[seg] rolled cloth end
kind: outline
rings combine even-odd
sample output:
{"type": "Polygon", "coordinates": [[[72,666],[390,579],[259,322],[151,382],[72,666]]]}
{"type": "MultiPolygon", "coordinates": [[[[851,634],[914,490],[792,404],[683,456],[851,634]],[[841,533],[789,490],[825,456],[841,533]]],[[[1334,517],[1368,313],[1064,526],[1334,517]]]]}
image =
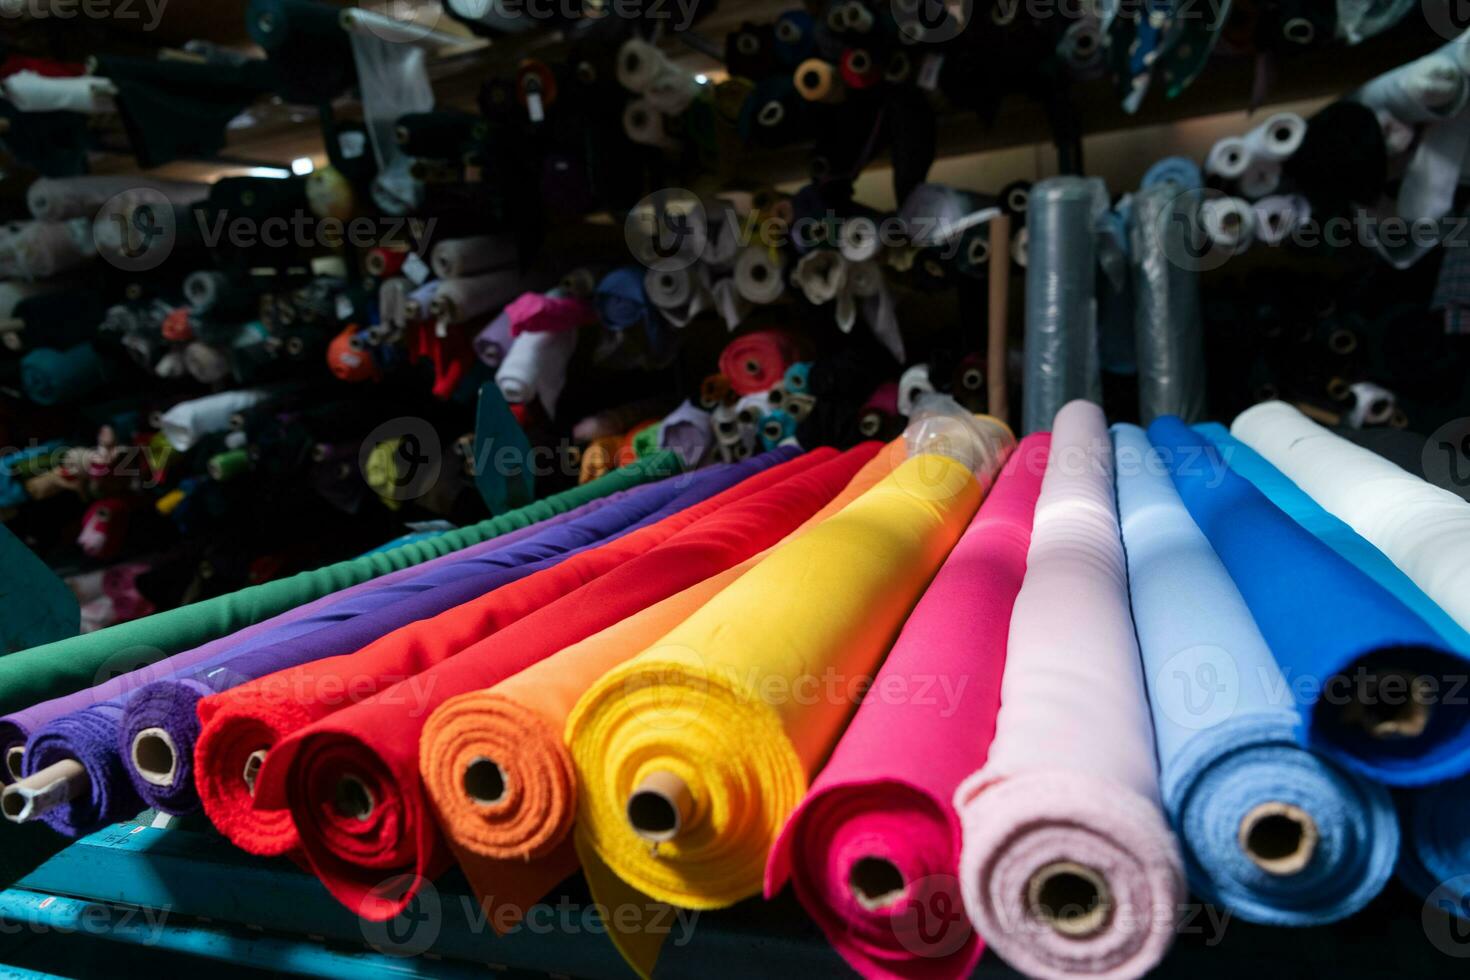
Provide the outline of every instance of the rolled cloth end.
{"type": "Polygon", "coordinates": [[[376,806],[375,798],[364,781],[352,775],[344,775],[338,780],[333,797],[333,806],[342,816],[362,821],[368,820],[372,815],[376,806]]]}
{"type": "Polygon", "coordinates": [[[1071,861],[1059,861],[1041,867],[1031,877],[1027,886],[1027,901],[1032,916],[1062,935],[1073,938],[1083,938],[1100,932],[1110,919],[1112,904],[1111,893],[1105,878],[1092,868],[1071,861]]]}
{"type": "Polygon", "coordinates": [[[23,768],[24,758],[24,747],[18,745],[10,748],[6,754],[6,764],[11,782],[24,778],[23,768]]]}
{"type": "Polygon", "coordinates": [[[247,788],[249,795],[254,796],[256,780],[265,761],[267,754],[266,750],[261,749],[251,753],[246,760],[242,774],[242,778],[247,788]]]}
{"type": "Polygon", "coordinates": [[[633,830],[641,837],[654,843],[670,841],[678,837],[693,812],[693,795],[682,778],[666,771],[656,771],[644,778],[629,797],[627,807],[627,819],[633,830]]]}
{"type": "Polygon", "coordinates": [[[141,730],[134,737],[131,746],[131,754],[134,767],[139,776],[148,783],[159,786],[171,786],[177,776],[178,764],[178,750],[173,738],[165,729],[154,727],[141,730]]]}
{"type": "Polygon", "coordinates": [[[1416,738],[1424,734],[1432,717],[1431,699],[1433,691],[1430,677],[1407,670],[1388,668],[1369,672],[1354,685],[1353,696],[1343,708],[1342,719],[1345,724],[1360,727],[1373,738],[1383,740],[1416,738]]]}
{"type": "Polygon", "coordinates": [[[0,810],[7,819],[16,823],[23,823],[39,818],[48,812],[87,793],[91,783],[83,766],[75,759],[64,759],[7,787],[0,795],[0,810]]]}
{"type": "Polygon", "coordinates": [[[508,781],[504,770],[496,761],[484,756],[477,756],[465,769],[463,780],[465,793],[474,802],[481,805],[491,805],[499,803],[505,798],[508,781]]]}
{"type": "Polygon", "coordinates": [[[849,873],[848,884],[854,898],[865,910],[874,911],[892,907],[907,894],[907,882],[898,867],[888,859],[868,856],[860,859],[853,865],[849,873]]]}
{"type": "Polygon", "coordinates": [[[1318,827],[1312,816],[1297,806],[1279,802],[1266,802],[1255,807],[1242,818],[1239,830],[1239,841],[1242,850],[1255,865],[1270,874],[1281,876],[1297,874],[1309,866],[1319,839],[1318,827]]]}

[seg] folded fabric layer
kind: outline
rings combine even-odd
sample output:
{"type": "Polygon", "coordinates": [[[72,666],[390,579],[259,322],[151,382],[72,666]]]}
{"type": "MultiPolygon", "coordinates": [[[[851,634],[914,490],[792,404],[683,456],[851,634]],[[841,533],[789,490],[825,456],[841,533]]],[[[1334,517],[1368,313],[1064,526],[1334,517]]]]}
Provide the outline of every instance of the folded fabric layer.
{"type": "MultiPolygon", "coordinates": [[[[138,691],[156,681],[221,656],[252,649],[281,638],[282,632],[302,621],[327,616],[334,605],[376,589],[398,585],[414,577],[519,542],[525,538],[597,510],[637,489],[615,491],[566,511],[446,553],[349,586],[223,636],[202,645],[124,673],[94,687],[38,704],[0,718],[0,756],[5,760],[0,769],[0,782],[8,784],[22,772],[23,747],[34,732],[52,719],[138,691]]],[[[468,541],[470,528],[435,535],[451,534],[468,541]]]]}
{"type": "Polygon", "coordinates": [[[1470,629],[1470,502],[1405,471],[1383,457],[1331,433],[1283,402],[1266,402],[1242,413],[1231,426],[1232,434],[1258,452],[1322,506],[1383,552],[1465,629],[1470,629]]]}
{"type": "Polygon", "coordinates": [[[1231,575],[1285,675],[1299,715],[1298,740],[1374,780],[1403,786],[1423,785],[1465,773],[1470,767],[1470,710],[1449,695],[1467,664],[1409,607],[1271,503],[1255,486],[1229,468],[1213,444],[1174,417],[1163,417],[1149,427],[1150,440],[1163,451],[1180,497],[1231,575]]]}
{"type": "MultiPolygon", "coordinates": [[[[292,732],[403,681],[413,685],[416,675],[616,565],[632,549],[645,548],[671,533],[668,519],[754,480],[760,485],[767,469],[794,454],[785,451],[765,455],[735,466],[690,477],[687,491],[644,521],[641,528],[615,542],[555,562],[507,586],[441,614],[415,628],[399,629],[352,654],[332,657],[276,673],[198,702],[201,731],[195,748],[195,783],[205,810],[217,827],[245,850],[259,854],[281,854],[298,847],[298,835],[284,804],[255,808],[255,781],[263,760],[292,732]]],[[[409,696],[423,697],[423,692],[410,687],[409,696]]]]}
{"type": "Polygon", "coordinates": [[[567,735],[580,785],[578,850],[593,853],[625,883],[659,901],[700,909],[724,907],[760,891],[768,851],[907,616],[978,506],[1001,460],[977,479],[966,467],[944,456],[924,455],[909,459],[887,478],[825,522],[781,547],[646,652],[608,673],[584,695],[567,721],[567,735]]]}
{"type": "Polygon", "coordinates": [[[965,917],[940,915],[942,908],[960,909],[958,866],[962,831],[951,800],[959,782],[984,763],[997,714],[1011,607],[1024,579],[1032,519],[1050,442],[1049,433],[1023,438],[971,523],[909,617],[866,698],[809,792],[784,826],[771,851],[765,874],[765,894],[771,898],[790,878],[799,900],[845,960],[867,978],[962,977],[972,973],[984,947],[965,917]]]}
{"type": "Polygon", "coordinates": [[[271,753],[261,771],[257,806],[289,805],[306,859],[331,893],[356,913],[375,922],[399,914],[422,881],[444,872],[452,859],[431,815],[418,768],[418,737],[430,711],[446,698],[493,684],[563,648],[739,562],[780,539],[839,491],[878,447],[873,444],[837,457],[833,450],[818,451],[758,475],[643,531],[562,564],[573,589],[560,589],[513,625],[468,647],[418,678],[417,700],[405,711],[405,683],[294,733],[271,753]],[[341,805],[358,793],[369,802],[365,808],[341,805]]]}
{"type": "MultiPolygon", "coordinates": [[[[608,494],[677,472],[677,459],[671,454],[659,454],[592,481],[497,517],[424,541],[342,562],[75,637],[0,657],[0,709],[8,713],[5,722],[17,720],[21,730],[37,727],[45,718],[28,718],[24,709],[48,703],[43,717],[51,717],[92,703],[90,694],[78,693],[79,700],[57,711],[53,700],[92,687],[99,678],[114,673],[113,667],[132,670],[263,621],[282,612],[331,593],[530,525],[608,494]]],[[[17,740],[2,731],[8,758],[17,740]]]]}
{"type": "Polygon", "coordinates": [[[1075,400],[1057,411],[1048,462],[1035,512],[1025,579],[1013,607],[995,736],[986,763],[959,787],[954,800],[964,828],[959,877],[966,910],[981,937],[1010,964],[1030,977],[1138,977],[1158,963],[1173,938],[1173,913],[1185,896],[1179,850],[1161,809],[1152,728],[1129,607],[1127,573],[1114,503],[1112,453],[1101,408],[1075,400]]]}
{"type": "Polygon", "coordinates": [[[198,729],[197,702],[202,697],[288,667],[355,651],[396,628],[471,600],[571,554],[610,539],[667,508],[683,492],[675,479],[637,489],[623,500],[510,545],[442,567],[400,583],[337,602],[319,617],[299,620],[279,629],[273,643],[224,653],[146,687],[125,692],[105,702],[52,720],[35,733],[27,745],[24,764],[27,775],[69,757],[82,763],[87,772],[92,793],[50,810],[43,818],[58,831],[73,835],[87,833],[142,809],[143,800],[179,813],[198,805],[192,772],[183,752],[191,751],[198,729]]]}
{"type": "MultiPolygon", "coordinates": [[[[488,688],[449,699],[428,719],[419,743],[419,764],[427,793],[454,856],[494,923],[516,917],[575,869],[578,860],[570,838],[577,807],[576,773],[563,737],[566,718],[585,690],[612,668],[641,653],[764,558],[764,552],[680,592],[488,688]]],[[[846,487],[792,534],[799,534],[826,519],[888,475],[905,457],[901,443],[894,443],[873,457],[846,487]]]]}
{"type": "Polygon", "coordinates": [[[319,616],[303,620],[272,634],[266,641],[230,650],[144,687],[126,701],[116,741],[119,756],[143,802],[171,813],[190,812],[200,804],[193,777],[192,759],[199,730],[198,700],[271,673],[327,657],[352,653],[401,626],[433,616],[534,572],[550,561],[627,533],[669,505],[683,492],[678,481],[670,479],[596,501],[575,519],[552,524],[518,541],[503,541],[480,554],[427,571],[402,583],[390,585],[333,604],[319,616]]]}
{"type": "Polygon", "coordinates": [[[1470,832],[1464,816],[1470,809],[1470,778],[1462,778],[1432,786],[1401,793],[1399,799],[1403,821],[1404,844],[1399,865],[1399,877],[1412,890],[1425,898],[1438,910],[1470,921],[1470,832]]]}
{"type": "Polygon", "coordinates": [[[1207,437],[1217,448],[1232,470],[1249,481],[1276,506],[1345,559],[1366,573],[1416,613],[1452,647],[1463,652],[1470,652],[1470,634],[1381,551],[1324,508],[1268,461],[1218,423],[1206,423],[1194,426],[1195,431],[1207,437]]]}
{"type": "Polygon", "coordinates": [[[1226,569],[1180,499],[1162,457],[1138,426],[1116,424],[1112,429],[1117,462],[1117,499],[1128,565],[1131,599],[1157,740],[1164,804],[1180,838],[1193,891],[1250,921],[1287,926],[1318,925],[1344,918],[1366,905],[1388,882],[1398,853],[1399,830],[1391,798],[1384,789],[1301,747],[1294,739],[1296,713],[1284,677],[1226,569]]]}

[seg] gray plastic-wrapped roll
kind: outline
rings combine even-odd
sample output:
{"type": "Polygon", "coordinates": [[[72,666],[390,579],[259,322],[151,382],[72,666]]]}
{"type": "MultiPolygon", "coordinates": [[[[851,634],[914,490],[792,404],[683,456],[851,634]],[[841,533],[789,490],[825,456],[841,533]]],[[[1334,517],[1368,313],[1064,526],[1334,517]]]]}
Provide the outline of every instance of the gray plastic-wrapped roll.
{"type": "Polygon", "coordinates": [[[1139,190],[1133,197],[1133,222],[1130,232],[1133,261],[1134,325],[1138,369],[1140,415],[1145,426],[1158,416],[1173,414],[1190,423],[1203,421],[1205,406],[1205,372],[1198,272],[1186,260],[1199,253],[1199,244],[1189,236],[1203,237],[1204,231],[1196,216],[1200,199],[1197,192],[1186,192],[1170,181],[1139,190]]]}
{"type": "Polygon", "coordinates": [[[1033,186],[1029,200],[1025,321],[1025,381],[1023,393],[1023,426],[1026,433],[1049,430],[1058,408],[1078,397],[1100,403],[1102,394],[1099,358],[1095,280],[1096,252],[1095,226],[1108,204],[1105,186],[1100,179],[1065,176],[1045,180],[1033,186]]]}

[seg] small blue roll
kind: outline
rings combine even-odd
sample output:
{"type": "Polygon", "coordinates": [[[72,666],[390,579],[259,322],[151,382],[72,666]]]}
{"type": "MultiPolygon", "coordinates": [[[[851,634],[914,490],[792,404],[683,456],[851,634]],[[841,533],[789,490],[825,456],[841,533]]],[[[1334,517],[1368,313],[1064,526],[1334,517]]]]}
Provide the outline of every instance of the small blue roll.
{"type": "Polygon", "coordinates": [[[806,394],[809,389],[809,378],[812,364],[809,360],[791,364],[786,371],[783,381],[783,385],[787,393],[794,394],[806,394]]]}
{"type": "Polygon", "coordinates": [[[1470,777],[1400,794],[1405,839],[1399,866],[1399,878],[1411,889],[1441,910],[1470,921],[1470,824],[1466,818],[1470,811],[1470,777]]]}
{"type": "Polygon", "coordinates": [[[1297,712],[1280,670],[1231,577],[1181,501],[1164,462],[1140,427],[1117,424],[1113,426],[1118,506],[1129,570],[1131,600],[1146,677],[1160,763],[1163,802],[1182,844],[1191,887],[1204,899],[1221,904],[1248,921],[1279,926],[1312,926],[1339,920],[1359,910],[1380,892],[1392,875],[1400,841],[1397,818],[1389,792],[1297,744],[1297,712]]]}
{"type": "Polygon", "coordinates": [[[51,406],[75,402],[84,398],[104,382],[104,371],[101,359],[91,344],[80,344],[62,351],[49,348],[38,348],[25,355],[21,362],[22,384],[27,397],[38,405],[51,406]]]}
{"type": "Polygon", "coordinates": [[[1423,786],[1470,772],[1470,712],[1460,694],[1457,678],[1465,675],[1466,661],[1408,606],[1270,502],[1253,484],[1228,467],[1213,443],[1171,415],[1156,420],[1147,430],[1153,445],[1165,451],[1170,474],[1182,500],[1230,574],[1285,675],[1299,715],[1297,737],[1301,744],[1325,753],[1368,778],[1398,786],[1423,786]]]}
{"type": "Polygon", "coordinates": [[[794,437],[797,425],[795,418],[789,413],[780,409],[774,409],[763,416],[760,421],[759,434],[763,448],[769,451],[776,448],[788,439],[794,437]]]}
{"type": "Polygon", "coordinates": [[[1203,187],[1203,177],[1200,167],[1193,159],[1179,156],[1161,158],[1151,166],[1145,174],[1140,184],[1140,188],[1149,188],[1161,183],[1172,182],[1182,190],[1195,190],[1203,187]]]}

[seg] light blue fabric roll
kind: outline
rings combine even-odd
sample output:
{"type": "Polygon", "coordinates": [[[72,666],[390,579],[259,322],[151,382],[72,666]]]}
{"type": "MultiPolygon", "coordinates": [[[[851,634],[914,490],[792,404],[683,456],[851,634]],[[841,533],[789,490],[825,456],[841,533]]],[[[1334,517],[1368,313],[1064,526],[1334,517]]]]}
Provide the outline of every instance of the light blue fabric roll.
{"type": "Polygon", "coordinates": [[[1180,498],[1166,466],[1140,427],[1117,424],[1113,426],[1118,504],[1129,573],[1131,599],[1153,715],[1165,807],[1183,845],[1189,881],[1198,895],[1221,904],[1248,921],[1282,926],[1311,926],[1339,920],[1360,909],[1382,889],[1393,872],[1400,839],[1397,819],[1389,792],[1298,745],[1298,714],[1286,681],[1233,580],[1180,498]],[[1292,827],[1281,820],[1257,822],[1249,851],[1241,842],[1241,828],[1252,814],[1269,813],[1273,804],[1295,807],[1309,818],[1317,836],[1314,846],[1291,848],[1292,827]],[[1287,874],[1294,853],[1301,867],[1287,874]]]}
{"type": "Polygon", "coordinates": [[[1194,426],[1195,430],[1215,444],[1232,470],[1254,484],[1271,502],[1341,556],[1367,574],[1417,614],[1456,651],[1470,653],[1470,634],[1431,599],[1380,550],[1322,507],[1268,461],[1229,433],[1225,426],[1214,422],[1194,426]]]}

